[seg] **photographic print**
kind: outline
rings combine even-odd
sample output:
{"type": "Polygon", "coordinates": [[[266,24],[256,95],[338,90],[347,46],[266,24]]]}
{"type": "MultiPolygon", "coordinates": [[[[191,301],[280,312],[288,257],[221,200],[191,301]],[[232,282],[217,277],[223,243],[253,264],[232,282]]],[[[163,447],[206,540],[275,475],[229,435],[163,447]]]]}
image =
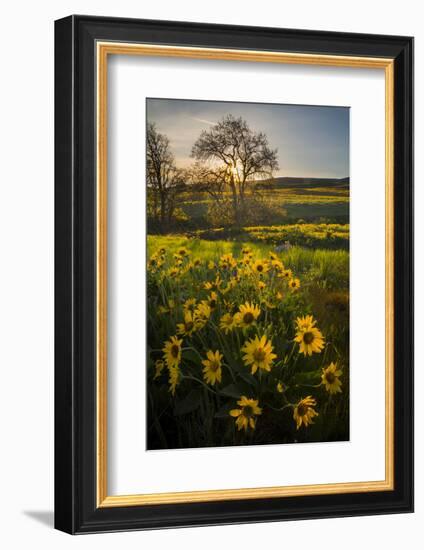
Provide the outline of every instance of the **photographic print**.
{"type": "Polygon", "coordinates": [[[340,441],[349,439],[349,107],[338,107],[148,98],[146,104],[147,273],[147,450],[340,441]]]}

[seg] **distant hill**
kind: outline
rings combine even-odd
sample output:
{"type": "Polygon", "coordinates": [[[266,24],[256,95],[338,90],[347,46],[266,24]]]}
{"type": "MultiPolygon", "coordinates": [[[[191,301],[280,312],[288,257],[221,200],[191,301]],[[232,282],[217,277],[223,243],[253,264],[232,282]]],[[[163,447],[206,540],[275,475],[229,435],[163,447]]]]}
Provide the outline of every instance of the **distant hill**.
{"type": "Polygon", "coordinates": [[[304,188],[330,187],[349,188],[350,181],[349,177],[339,178],[321,178],[299,177],[275,177],[275,178],[258,183],[258,186],[277,188],[297,188],[295,187],[304,188]]]}

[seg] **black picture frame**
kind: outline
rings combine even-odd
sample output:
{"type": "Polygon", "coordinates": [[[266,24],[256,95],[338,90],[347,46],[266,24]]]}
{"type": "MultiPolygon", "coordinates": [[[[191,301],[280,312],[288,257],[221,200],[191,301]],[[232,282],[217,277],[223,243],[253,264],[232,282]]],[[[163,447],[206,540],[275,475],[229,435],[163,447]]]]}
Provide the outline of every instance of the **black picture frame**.
{"type": "Polygon", "coordinates": [[[144,529],[396,513],[413,512],[413,39],[409,37],[356,34],[300,30],[141,20],[73,15],[55,22],[55,527],[71,534],[144,529]],[[394,60],[394,304],[395,324],[394,347],[394,491],[385,491],[156,505],[98,508],[96,502],[96,151],[95,137],[96,127],[96,52],[95,45],[98,40],[236,49],[389,58],[394,60]]]}

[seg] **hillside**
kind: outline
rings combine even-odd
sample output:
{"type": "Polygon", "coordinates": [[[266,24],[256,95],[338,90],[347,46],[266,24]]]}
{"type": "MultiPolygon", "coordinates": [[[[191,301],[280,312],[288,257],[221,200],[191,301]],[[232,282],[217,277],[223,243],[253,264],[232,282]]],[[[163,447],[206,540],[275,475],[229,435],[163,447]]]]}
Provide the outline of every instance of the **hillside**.
{"type": "Polygon", "coordinates": [[[317,188],[322,187],[329,188],[331,187],[345,189],[349,189],[350,177],[338,178],[319,178],[297,177],[276,177],[271,180],[267,180],[258,185],[266,187],[277,188],[281,189],[286,188],[317,188]]]}

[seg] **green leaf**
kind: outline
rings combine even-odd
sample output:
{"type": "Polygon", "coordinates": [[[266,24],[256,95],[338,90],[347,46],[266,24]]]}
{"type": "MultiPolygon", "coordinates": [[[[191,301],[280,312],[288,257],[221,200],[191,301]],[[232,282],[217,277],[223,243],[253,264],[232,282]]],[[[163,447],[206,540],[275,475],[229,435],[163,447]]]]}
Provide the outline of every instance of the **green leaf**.
{"type": "Polygon", "coordinates": [[[175,415],[180,416],[195,411],[199,407],[201,399],[201,394],[198,389],[194,389],[183,399],[176,402],[175,407],[175,415]]]}
{"type": "Polygon", "coordinates": [[[257,388],[258,384],[257,380],[249,371],[245,366],[236,365],[232,367],[234,368],[233,369],[238,376],[239,376],[245,381],[256,388],[257,388]]]}
{"type": "Polygon", "coordinates": [[[238,372],[239,376],[246,382],[252,386],[253,386],[256,390],[258,386],[258,382],[256,378],[251,374],[247,372],[238,372]]]}
{"type": "Polygon", "coordinates": [[[316,384],[319,379],[320,375],[320,371],[316,370],[312,370],[314,371],[300,372],[296,373],[294,376],[294,381],[298,384],[316,384]]]}
{"type": "Polygon", "coordinates": [[[234,398],[239,399],[242,394],[242,392],[235,384],[231,384],[221,389],[220,392],[223,395],[234,398]]]}

